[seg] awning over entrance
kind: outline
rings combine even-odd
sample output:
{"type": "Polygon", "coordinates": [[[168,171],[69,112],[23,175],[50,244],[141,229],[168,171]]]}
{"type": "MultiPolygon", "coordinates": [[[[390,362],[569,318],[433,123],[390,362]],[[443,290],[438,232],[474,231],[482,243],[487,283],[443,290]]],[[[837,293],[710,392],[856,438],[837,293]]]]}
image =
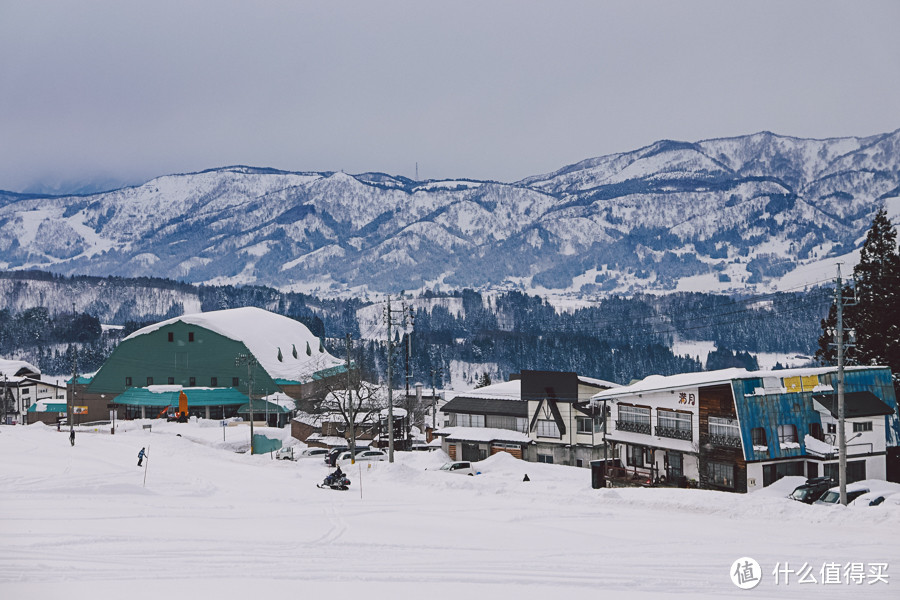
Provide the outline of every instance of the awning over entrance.
{"type": "Polygon", "coordinates": [[[160,407],[171,406],[177,407],[179,403],[179,394],[183,391],[187,397],[189,407],[222,406],[239,406],[247,403],[248,397],[234,388],[178,388],[172,385],[171,389],[157,390],[151,390],[147,388],[130,388],[115,398],[114,402],[122,406],[133,406],[137,407],[146,406],[160,407]]]}

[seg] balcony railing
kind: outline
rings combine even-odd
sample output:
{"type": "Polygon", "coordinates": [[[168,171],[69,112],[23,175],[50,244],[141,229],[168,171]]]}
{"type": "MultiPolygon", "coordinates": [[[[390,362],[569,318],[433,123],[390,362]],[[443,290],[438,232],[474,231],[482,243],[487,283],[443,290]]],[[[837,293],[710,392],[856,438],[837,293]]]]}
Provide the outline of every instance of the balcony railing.
{"type": "Polygon", "coordinates": [[[629,421],[620,420],[616,420],[616,429],[618,430],[631,432],[645,434],[651,434],[651,427],[649,423],[629,421]]]}
{"type": "Polygon", "coordinates": [[[741,438],[736,436],[710,434],[709,439],[710,443],[720,446],[739,448],[742,446],[741,438]]]}
{"type": "Polygon", "coordinates": [[[689,441],[692,440],[692,431],[689,429],[682,429],[670,427],[656,426],[656,435],[660,437],[665,437],[689,441]]]}

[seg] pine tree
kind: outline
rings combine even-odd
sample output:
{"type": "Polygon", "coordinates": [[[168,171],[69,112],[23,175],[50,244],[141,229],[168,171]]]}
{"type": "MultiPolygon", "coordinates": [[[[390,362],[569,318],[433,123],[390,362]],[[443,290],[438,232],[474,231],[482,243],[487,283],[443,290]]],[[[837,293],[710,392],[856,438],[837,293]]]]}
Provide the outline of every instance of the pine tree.
{"type": "MultiPolygon", "coordinates": [[[[876,213],[860,254],[860,261],[854,269],[858,304],[844,307],[843,329],[856,329],[856,346],[848,348],[848,363],[889,366],[894,376],[896,387],[900,387],[900,254],[897,247],[896,230],[888,218],[886,211],[882,206],[876,213]]],[[[836,360],[835,349],[829,345],[833,340],[827,330],[836,326],[836,307],[832,306],[826,319],[820,321],[823,331],[815,357],[823,364],[834,364],[836,360]]],[[[844,298],[852,297],[850,289],[844,288],[844,298]]]]}
{"type": "Polygon", "coordinates": [[[900,254],[897,247],[897,233],[887,216],[886,210],[882,207],[876,214],[861,251],[859,264],[854,268],[859,305],[856,310],[856,328],[858,352],[861,363],[888,365],[896,377],[900,375],[900,254]]]}

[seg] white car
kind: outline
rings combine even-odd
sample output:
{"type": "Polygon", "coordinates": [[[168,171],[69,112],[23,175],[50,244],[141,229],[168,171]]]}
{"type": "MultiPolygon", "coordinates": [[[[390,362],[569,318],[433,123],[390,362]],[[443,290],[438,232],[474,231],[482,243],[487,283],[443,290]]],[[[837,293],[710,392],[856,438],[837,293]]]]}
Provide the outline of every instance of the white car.
{"type": "Polygon", "coordinates": [[[304,448],[299,454],[299,458],[323,458],[330,451],[325,448],[304,448]]]}
{"type": "Polygon", "coordinates": [[[454,461],[456,462],[445,463],[440,469],[440,471],[448,472],[458,474],[473,476],[480,473],[473,468],[471,463],[467,461],[454,461]]]}
{"type": "Polygon", "coordinates": [[[295,460],[294,446],[287,446],[281,448],[277,450],[275,454],[275,458],[279,460],[295,460]]]}
{"type": "MultiPolygon", "coordinates": [[[[840,486],[835,486],[830,489],[818,500],[813,503],[813,505],[822,505],[835,506],[840,505],[840,486]]],[[[847,501],[848,505],[861,496],[871,491],[868,487],[860,486],[851,484],[847,486],[846,493],[847,501]]]]}
{"type": "MultiPolygon", "coordinates": [[[[388,457],[384,451],[377,449],[362,449],[357,451],[355,462],[372,461],[385,461],[388,457]]],[[[336,463],[344,466],[351,463],[351,455],[350,451],[345,451],[338,456],[336,463]]]]}

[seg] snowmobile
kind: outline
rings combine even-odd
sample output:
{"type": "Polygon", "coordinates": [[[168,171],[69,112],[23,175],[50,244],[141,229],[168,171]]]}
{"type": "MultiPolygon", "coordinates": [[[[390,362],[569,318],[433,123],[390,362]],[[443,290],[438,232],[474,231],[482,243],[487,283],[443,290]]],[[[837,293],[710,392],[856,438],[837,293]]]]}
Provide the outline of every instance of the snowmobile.
{"type": "Polygon", "coordinates": [[[325,477],[322,484],[316,485],[321,489],[348,490],[351,482],[344,474],[337,475],[333,473],[325,477]]]}

